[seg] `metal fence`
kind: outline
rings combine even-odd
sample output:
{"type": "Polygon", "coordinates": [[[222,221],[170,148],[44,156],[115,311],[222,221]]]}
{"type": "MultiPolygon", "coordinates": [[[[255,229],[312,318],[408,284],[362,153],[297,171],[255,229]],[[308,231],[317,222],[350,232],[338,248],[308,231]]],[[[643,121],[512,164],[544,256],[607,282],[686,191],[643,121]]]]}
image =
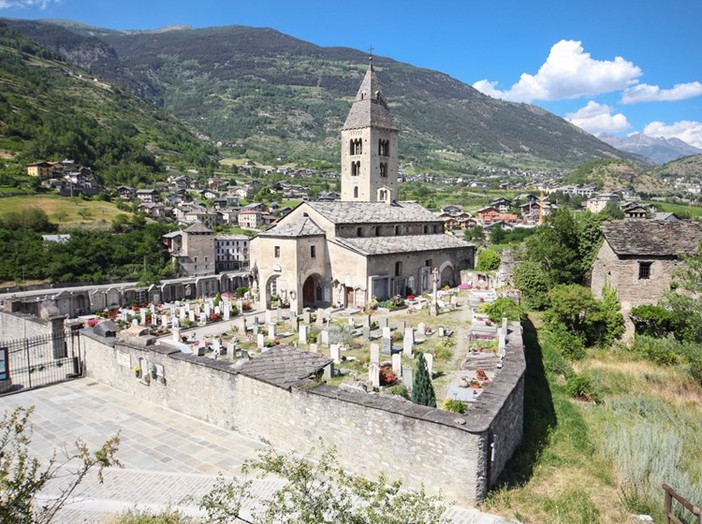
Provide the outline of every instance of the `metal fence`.
{"type": "Polygon", "coordinates": [[[82,373],[82,364],[80,346],[80,333],[76,331],[67,331],[60,333],[29,338],[0,342],[0,395],[24,391],[80,377],[82,373]]]}

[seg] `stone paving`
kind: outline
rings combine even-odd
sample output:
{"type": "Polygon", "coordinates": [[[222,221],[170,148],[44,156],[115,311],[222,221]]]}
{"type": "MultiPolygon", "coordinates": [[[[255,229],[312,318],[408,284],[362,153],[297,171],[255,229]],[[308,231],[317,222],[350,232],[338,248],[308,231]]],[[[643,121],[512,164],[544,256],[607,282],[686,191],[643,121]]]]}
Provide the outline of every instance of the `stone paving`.
{"type": "MultiPolygon", "coordinates": [[[[104,474],[104,483],[100,485],[94,475],[89,476],[74,493],[67,507],[58,514],[55,522],[62,524],[106,522],[110,516],[136,507],[156,512],[168,507],[178,510],[187,515],[198,516],[197,501],[209,491],[219,472],[227,476],[240,476],[242,462],[257,457],[257,451],[263,447],[261,442],[134,398],[88,379],[82,379],[0,398],[2,411],[19,406],[34,406],[32,451],[46,460],[56,450],[69,449],[77,438],[82,438],[93,450],[118,431],[121,439],[118,456],[124,467],[107,469],[104,474]]],[[[445,515],[452,524],[510,524],[507,520],[472,509],[453,506],[445,515]]],[[[255,499],[265,500],[281,485],[278,479],[253,479],[252,492],[255,499]]],[[[244,506],[244,519],[256,501],[244,506]]],[[[44,496],[51,496],[54,490],[50,486],[44,496]]]]}

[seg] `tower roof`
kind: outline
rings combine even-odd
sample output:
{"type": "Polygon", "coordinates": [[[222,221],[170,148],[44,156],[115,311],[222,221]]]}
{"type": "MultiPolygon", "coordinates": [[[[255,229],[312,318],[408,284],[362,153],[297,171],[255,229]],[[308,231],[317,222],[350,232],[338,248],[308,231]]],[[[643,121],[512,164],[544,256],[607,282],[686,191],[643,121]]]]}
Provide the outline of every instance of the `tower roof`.
{"type": "Polygon", "coordinates": [[[354,102],[342,129],[355,129],[369,127],[378,127],[388,129],[396,129],[386,101],[383,96],[377,76],[371,62],[358,91],[354,102]]]}

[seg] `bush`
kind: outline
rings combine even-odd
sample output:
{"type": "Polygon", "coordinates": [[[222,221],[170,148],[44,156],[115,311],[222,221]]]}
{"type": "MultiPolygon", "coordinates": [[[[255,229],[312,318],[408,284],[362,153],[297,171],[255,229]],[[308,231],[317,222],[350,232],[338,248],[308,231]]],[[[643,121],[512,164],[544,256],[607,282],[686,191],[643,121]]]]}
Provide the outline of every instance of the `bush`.
{"type": "Polygon", "coordinates": [[[586,356],[584,337],[581,335],[577,335],[570,332],[565,325],[559,323],[549,324],[549,327],[543,331],[544,339],[544,344],[552,349],[565,358],[573,361],[582,359],[586,356]]]}
{"type": "Polygon", "coordinates": [[[444,400],[443,405],[444,409],[450,412],[463,414],[467,411],[468,407],[468,403],[461,401],[448,398],[444,400]]]}
{"type": "Polygon", "coordinates": [[[632,352],[647,360],[660,365],[672,365],[680,363],[685,352],[684,344],[671,337],[661,338],[657,338],[646,336],[637,336],[631,348],[632,352]]]}
{"type": "Polygon", "coordinates": [[[495,250],[487,249],[480,252],[478,256],[478,261],[476,265],[476,271],[495,271],[499,268],[501,261],[500,255],[495,250]]]}
{"type": "Polygon", "coordinates": [[[573,373],[566,380],[566,391],[568,395],[574,398],[586,399],[597,402],[600,397],[594,386],[593,382],[590,377],[584,374],[573,373]]]}
{"type": "Polygon", "coordinates": [[[487,303],[479,307],[481,311],[487,314],[491,321],[497,324],[501,322],[503,317],[507,317],[509,321],[520,321],[524,314],[524,312],[520,305],[510,298],[503,297],[495,299],[492,303],[487,303]]]}
{"type": "Polygon", "coordinates": [[[387,389],[387,394],[393,395],[400,396],[408,400],[410,399],[410,393],[406,386],[402,385],[394,385],[387,389]]]}

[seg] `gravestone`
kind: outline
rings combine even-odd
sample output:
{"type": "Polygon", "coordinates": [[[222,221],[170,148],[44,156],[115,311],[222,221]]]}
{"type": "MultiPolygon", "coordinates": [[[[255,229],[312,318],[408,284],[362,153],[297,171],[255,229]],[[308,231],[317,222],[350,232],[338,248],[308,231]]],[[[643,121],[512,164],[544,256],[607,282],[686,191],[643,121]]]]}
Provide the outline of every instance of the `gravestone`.
{"type": "Polygon", "coordinates": [[[419,324],[417,330],[418,335],[425,336],[426,336],[426,324],[422,322],[420,323],[419,324]]]}
{"type": "Polygon", "coordinates": [[[257,336],[259,333],[259,328],[258,324],[254,324],[252,328],[252,332],[254,336],[257,336]]]}
{"type": "Polygon", "coordinates": [[[309,324],[311,323],[311,314],[308,310],[304,310],[306,311],[303,311],[302,318],[304,323],[309,324]]]}
{"type": "Polygon", "coordinates": [[[142,308],[141,310],[140,308],[140,324],[142,325],[146,325],[146,310],[142,308]]]}
{"type": "Polygon", "coordinates": [[[191,323],[195,323],[195,312],[192,310],[191,309],[188,313],[188,318],[191,323]]]}
{"type": "Polygon", "coordinates": [[[397,328],[399,332],[404,333],[407,326],[406,325],[406,321],[402,320],[404,321],[400,321],[398,326],[397,328]]]}
{"type": "Polygon", "coordinates": [[[273,323],[273,314],[272,310],[268,309],[266,309],[265,314],[265,322],[268,326],[269,325],[272,323],[273,323]]]}
{"type": "Polygon", "coordinates": [[[225,321],[229,321],[231,317],[231,306],[228,301],[224,304],[223,313],[223,318],[225,321]]]}
{"type": "Polygon", "coordinates": [[[318,309],[317,311],[316,320],[315,322],[318,327],[323,327],[325,318],[324,317],[324,310],[318,309]]]}
{"type": "Polygon", "coordinates": [[[413,328],[406,328],[403,339],[403,351],[404,355],[408,357],[412,357],[413,353],[414,339],[414,335],[413,328]]]}
{"type": "Polygon", "coordinates": [[[380,348],[378,344],[371,344],[370,347],[370,362],[380,363],[380,348]]]}
{"type": "Polygon", "coordinates": [[[445,328],[442,326],[441,325],[438,329],[438,336],[439,338],[443,338],[445,335],[445,328]]]}
{"type": "Polygon", "coordinates": [[[389,355],[392,353],[392,342],[391,338],[382,337],[381,342],[381,353],[389,355]]]}
{"type": "Polygon", "coordinates": [[[265,339],[263,334],[259,333],[258,335],[257,333],[257,345],[258,349],[262,350],[265,346],[265,339]]]}
{"type": "Polygon", "coordinates": [[[316,353],[318,353],[319,349],[317,344],[313,343],[311,343],[309,347],[311,352],[316,353]]]}
{"type": "Polygon", "coordinates": [[[370,362],[369,365],[369,381],[373,389],[380,388],[380,365],[376,362],[370,362]]]}
{"type": "Polygon", "coordinates": [[[214,307],[214,313],[217,315],[222,315],[222,307],[219,305],[218,305],[214,307]]]}
{"type": "Polygon", "coordinates": [[[363,314],[362,317],[362,326],[364,327],[368,327],[370,328],[372,324],[372,318],[370,314],[363,314]]]}
{"type": "Polygon", "coordinates": [[[324,329],[320,331],[320,344],[323,346],[329,346],[330,344],[330,335],[328,329],[324,329]]]}
{"type": "Polygon", "coordinates": [[[208,303],[206,303],[204,307],[204,313],[207,318],[209,318],[211,315],[212,310],[210,304],[208,303]]]}
{"type": "Polygon", "coordinates": [[[371,335],[371,330],[369,326],[364,326],[362,332],[363,330],[363,338],[367,340],[369,340],[371,335]]]}
{"type": "Polygon", "coordinates": [[[268,327],[268,338],[273,341],[276,337],[276,325],[275,323],[271,323],[268,327]]]}
{"type": "Polygon", "coordinates": [[[185,307],[181,307],[180,309],[179,307],[179,316],[181,320],[185,320],[188,316],[188,312],[185,307]]]}
{"type": "Polygon", "coordinates": [[[299,325],[300,319],[295,313],[291,312],[289,317],[289,321],[290,329],[294,331],[295,332],[299,331],[299,325]]]}
{"type": "MultiPolygon", "coordinates": [[[[165,314],[161,316],[161,324],[163,327],[167,327],[168,321],[168,316],[165,314]]],[[[194,318],[193,321],[194,323],[194,318]]]]}
{"type": "Polygon", "coordinates": [[[430,353],[424,353],[425,361],[426,359],[427,370],[429,374],[430,377],[433,376],[433,355],[430,353]]]}
{"type": "Polygon", "coordinates": [[[394,353],[392,356],[392,367],[393,371],[397,377],[401,377],[402,373],[402,358],[400,353],[394,353]]]}
{"type": "Polygon", "coordinates": [[[179,342],[181,342],[180,333],[180,329],[176,327],[172,329],[173,340],[179,342]]]}
{"type": "Polygon", "coordinates": [[[404,367],[403,365],[402,372],[402,382],[405,387],[410,391],[412,390],[413,386],[413,367],[404,367]]]}
{"type": "Polygon", "coordinates": [[[302,324],[299,329],[299,342],[302,344],[307,344],[308,342],[308,334],[309,326],[302,324]]]}
{"type": "Polygon", "coordinates": [[[382,338],[391,338],[392,336],[392,332],[390,328],[388,327],[383,327],[382,330],[382,338]]]}
{"type": "Polygon", "coordinates": [[[388,318],[386,317],[381,317],[379,320],[379,326],[381,329],[389,326],[388,318]]]}
{"type": "Polygon", "coordinates": [[[227,343],[226,348],[226,356],[229,358],[233,358],[235,353],[235,345],[232,343],[227,343]]]}
{"type": "Polygon", "coordinates": [[[241,329],[243,334],[246,334],[247,330],[247,319],[244,317],[242,317],[241,322],[241,329]]]}
{"type": "Polygon", "coordinates": [[[339,364],[341,362],[341,358],[340,345],[338,344],[331,344],[330,347],[330,355],[333,360],[335,364],[339,364]]]}

